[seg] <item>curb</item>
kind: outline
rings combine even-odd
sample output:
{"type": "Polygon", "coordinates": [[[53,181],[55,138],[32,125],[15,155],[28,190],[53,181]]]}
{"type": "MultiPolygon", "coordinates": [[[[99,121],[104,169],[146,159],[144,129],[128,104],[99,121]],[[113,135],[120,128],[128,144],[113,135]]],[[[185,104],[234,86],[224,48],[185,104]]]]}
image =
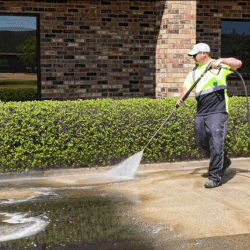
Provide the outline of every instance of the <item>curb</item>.
{"type": "MultiPolygon", "coordinates": [[[[63,169],[43,170],[39,170],[35,171],[35,170],[25,172],[22,172],[0,173],[0,180],[22,179],[29,178],[40,178],[56,176],[73,175],[77,174],[90,173],[95,173],[95,172],[99,173],[103,171],[105,172],[116,166],[107,166],[105,167],[82,168],[70,169],[63,169]]],[[[157,163],[143,164],[139,164],[138,172],[154,170],[170,170],[174,171],[179,170],[183,170],[201,168],[208,167],[209,163],[209,159],[205,160],[196,161],[174,162],[157,163]]],[[[250,158],[231,158],[232,165],[239,166],[250,165],[250,158]]]]}

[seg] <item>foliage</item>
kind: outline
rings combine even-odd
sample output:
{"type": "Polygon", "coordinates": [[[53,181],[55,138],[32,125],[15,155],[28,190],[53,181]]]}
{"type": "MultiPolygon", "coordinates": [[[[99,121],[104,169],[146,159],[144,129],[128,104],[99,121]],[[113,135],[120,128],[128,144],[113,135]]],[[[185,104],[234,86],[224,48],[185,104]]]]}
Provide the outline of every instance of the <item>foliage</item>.
{"type": "Polygon", "coordinates": [[[0,53],[19,53],[17,47],[24,42],[24,40],[33,36],[36,36],[37,31],[36,30],[33,30],[29,31],[18,31],[20,32],[12,31],[1,31],[0,34],[0,38],[1,44],[0,49],[0,53]]]}
{"type": "Polygon", "coordinates": [[[19,57],[22,62],[27,63],[31,66],[36,66],[37,51],[37,47],[36,36],[32,36],[32,37],[26,39],[17,49],[21,51],[22,55],[20,56],[19,57]]]}
{"type": "Polygon", "coordinates": [[[1,88],[0,91],[0,100],[4,102],[23,101],[30,101],[37,100],[38,98],[38,93],[37,89],[29,88],[20,88],[16,89],[8,88],[1,88]]]}
{"type": "Polygon", "coordinates": [[[232,97],[234,98],[230,98],[230,111],[229,109],[230,114],[228,127],[229,130],[227,138],[228,142],[227,147],[230,154],[231,155],[235,157],[245,156],[249,156],[250,152],[250,137],[248,127],[247,115],[246,102],[246,98],[240,97],[232,97]]]}
{"type": "Polygon", "coordinates": [[[0,80],[0,85],[37,85],[37,80],[0,80]]]}
{"type": "MultiPolygon", "coordinates": [[[[238,34],[233,32],[229,34],[222,34],[221,40],[222,47],[221,56],[224,57],[232,57],[239,58],[243,62],[242,66],[238,71],[243,75],[245,79],[250,79],[249,70],[250,64],[250,60],[249,56],[250,52],[250,36],[243,33],[244,34],[238,34]]],[[[230,76],[231,80],[234,76],[230,76]]]]}
{"type": "Polygon", "coordinates": [[[8,67],[8,60],[6,59],[0,59],[0,66],[3,67],[8,67]]]}
{"type": "MultiPolygon", "coordinates": [[[[148,99],[133,99],[115,100],[109,99],[63,102],[55,101],[12,102],[0,103],[0,167],[2,171],[21,171],[32,168],[41,169],[56,167],[87,167],[113,165],[142,150],[153,135],[174,108],[177,98],[159,99],[148,99]]],[[[179,109],[175,111],[171,119],[163,127],[145,150],[142,159],[144,163],[176,161],[205,158],[196,147],[193,128],[196,102],[194,99],[188,99],[179,109]]],[[[248,156],[250,151],[246,118],[246,107],[244,98],[232,97],[230,111],[228,141],[228,151],[230,156],[248,156]]]]}

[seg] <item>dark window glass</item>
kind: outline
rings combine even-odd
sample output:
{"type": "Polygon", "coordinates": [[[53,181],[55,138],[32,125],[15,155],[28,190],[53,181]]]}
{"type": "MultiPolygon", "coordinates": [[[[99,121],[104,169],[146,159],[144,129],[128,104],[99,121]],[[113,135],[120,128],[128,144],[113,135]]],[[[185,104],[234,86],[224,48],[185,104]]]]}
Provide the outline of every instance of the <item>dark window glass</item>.
{"type": "MultiPolygon", "coordinates": [[[[243,65],[238,71],[242,74],[245,79],[250,79],[250,21],[244,20],[222,20],[221,31],[222,29],[221,42],[221,57],[234,57],[243,61],[243,65]]],[[[238,76],[231,76],[230,78],[234,77],[238,76]]]]}

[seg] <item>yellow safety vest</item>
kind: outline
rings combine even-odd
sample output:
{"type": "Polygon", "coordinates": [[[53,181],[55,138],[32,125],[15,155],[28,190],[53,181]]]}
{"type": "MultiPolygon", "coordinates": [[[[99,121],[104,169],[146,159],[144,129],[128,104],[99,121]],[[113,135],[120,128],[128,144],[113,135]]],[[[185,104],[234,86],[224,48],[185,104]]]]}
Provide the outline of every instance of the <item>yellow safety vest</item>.
{"type": "MultiPolygon", "coordinates": [[[[219,90],[224,90],[224,93],[226,105],[226,110],[228,113],[228,109],[229,99],[227,93],[227,85],[226,81],[227,75],[231,74],[233,72],[232,71],[224,69],[212,69],[208,71],[198,83],[195,90],[195,96],[197,100],[203,95],[204,95],[215,92],[219,90]]],[[[190,71],[184,83],[184,87],[187,89],[191,89],[190,88],[194,83],[201,75],[204,71],[207,66],[212,60],[205,65],[197,65],[194,69],[190,71]]],[[[222,66],[227,68],[230,69],[230,67],[226,65],[222,64],[222,66]]]]}

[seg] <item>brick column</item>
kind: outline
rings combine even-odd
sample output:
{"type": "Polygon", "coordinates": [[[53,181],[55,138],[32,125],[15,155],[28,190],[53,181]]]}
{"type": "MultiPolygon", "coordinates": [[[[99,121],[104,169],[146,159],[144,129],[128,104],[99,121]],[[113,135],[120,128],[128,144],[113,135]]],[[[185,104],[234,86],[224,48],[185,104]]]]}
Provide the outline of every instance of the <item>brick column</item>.
{"type": "Polygon", "coordinates": [[[193,61],[187,55],[188,51],[196,44],[196,1],[189,0],[191,1],[163,1],[158,3],[158,8],[163,6],[164,10],[162,17],[156,49],[156,97],[160,98],[180,96],[180,90],[189,71],[193,65],[193,61]]]}

